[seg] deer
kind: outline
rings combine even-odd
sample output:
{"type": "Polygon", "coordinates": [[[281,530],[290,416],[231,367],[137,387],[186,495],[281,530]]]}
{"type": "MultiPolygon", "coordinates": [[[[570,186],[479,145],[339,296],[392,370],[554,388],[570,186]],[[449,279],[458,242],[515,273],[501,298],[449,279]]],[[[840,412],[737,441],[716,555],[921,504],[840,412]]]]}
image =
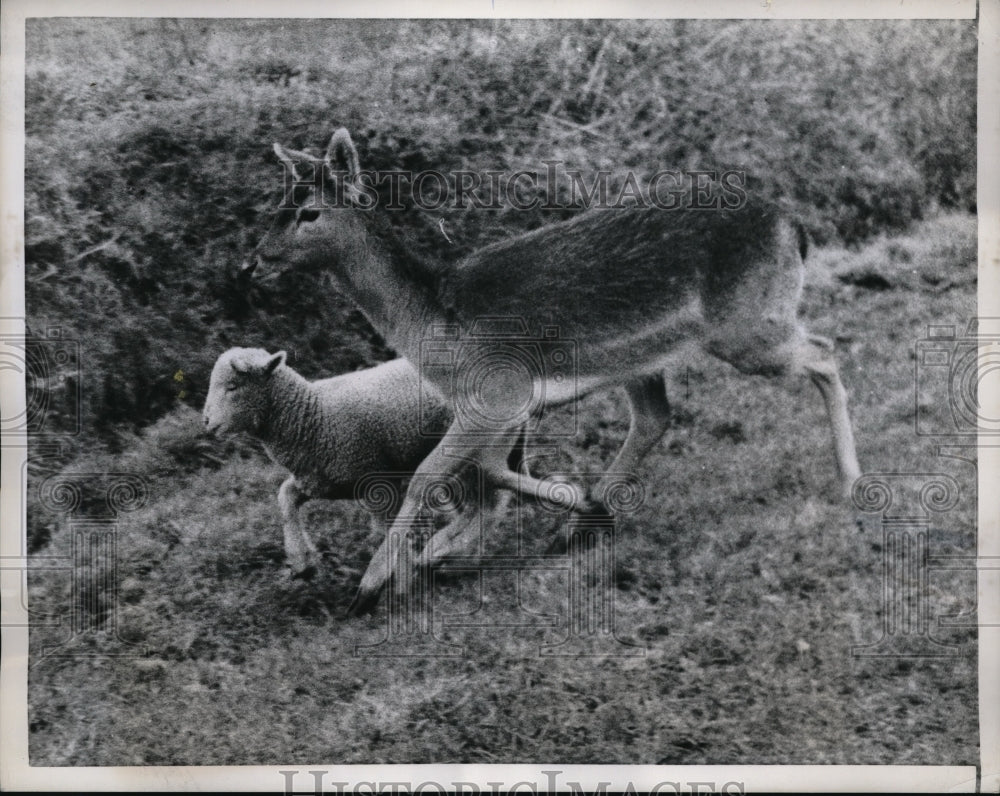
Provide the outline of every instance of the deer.
{"type": "MultiPolygon", "coordinates": [[[[442,368],[420,368],[421,377],[455,411],[473,404],[484,421],[477,428],[458,415],[417,469],[397,516],[363,576],[348,615],[373,612],[388,581],[405,583],[398,540],[412,540],[429,480],[476,465],[491,484],[583,514],[605,514],[611,473],[632,473],[664,433],[671,418],[664,374],[677,350],[691,346],[729,364],[742,374],[772,377],[808,377],[819,390],[828,417],[840,484],[846,496],[860,474],[846,393],[829,340],[809,333],[797,316],[804,280],[805,234],[774,203],[749,191],[739,207],[708,210],[691,207],[591,208],[565,220],[487,245],[448,265],[429,262],[410,251],[365,190],[357,150],[347,129],[334,131],[322,158],[275,143],[272,149],[287,171],[283,202],[243,268],[247,272],[270,266],[326,272],[393,349],[417,365],[427,342],[449,328],[462,338],[466,361],[503,361],[511,353],[503,336],[474,333],[482,319],[516,318],[526,334],[541,337],[553,330],[574,345],[574,378],[561,378],[543,367],[532,373],[529,382],[498,365],[487,386],[442,368]],[[507,468],[507,457],[526,419],[526,404],[546,409],[576,401],[593,391],[623,386],[631,417],[626,439],[604,478],[590,491],[550,476],[542,480],[507,468]],[[298,169],[306,164],[313,168],[313,180],[303,180],[298,169]]],[[[429,539],[429,548],[449,543],[447,527],[429,539]]]]}

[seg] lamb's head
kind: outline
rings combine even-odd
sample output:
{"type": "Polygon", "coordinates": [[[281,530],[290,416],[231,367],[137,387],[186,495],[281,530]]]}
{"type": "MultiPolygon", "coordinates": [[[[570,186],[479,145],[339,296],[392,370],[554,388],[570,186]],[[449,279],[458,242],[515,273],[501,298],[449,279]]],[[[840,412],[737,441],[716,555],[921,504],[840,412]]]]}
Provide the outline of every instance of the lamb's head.
{"type": "Polygon", "coordinates": [[[286,353],[282,351],[272,355],[262,349],[232,348],[220,356],[213,369],[203,415],[205,427],[209,432],[228,433],[246,432],[256,435],[267,415],[270,404],[270,382],[276,369],[284,364],[286,353]]]}

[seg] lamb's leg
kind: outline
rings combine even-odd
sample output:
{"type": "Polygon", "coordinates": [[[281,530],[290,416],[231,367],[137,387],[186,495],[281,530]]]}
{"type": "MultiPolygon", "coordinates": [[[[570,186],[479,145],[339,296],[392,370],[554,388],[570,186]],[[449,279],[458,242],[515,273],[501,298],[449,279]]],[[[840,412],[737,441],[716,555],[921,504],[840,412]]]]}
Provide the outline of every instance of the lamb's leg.
{"type": "Polygon", "coordinates": [[[293,576],[308,579],[315,574],[318,558],[318,553],[313,543],[302,526],[298,510],[310,497],[303,492],[294,476],[289,476],[280,487],[278,494],[278,501],[283,520],[284,543],[286,560],[293,576]]]}
{"type": "Polygon", "coordinates": [[[436,447],[425,459],[417,469],[407,491],[401,510],[390,528],[389,535],[374,555],[362,579],[358,593],[349,610],[349,615],[357,615],[371,611],[377,603],[382,590],[397,567],[397,555],[390,556],[390,548],[395,547],[397,551],[410,544],[413,527],[423,507],[423,492],[429,480],[456,476],[471,462],[481,467],[487,482],[526,494],[535,500],[566,501],[566,508],[578,508],[586,505],[586,498],[580,488],[570,484],[556,484],[507,470],[506,457],[520,433],[519,428],[498,432],[494,435],[470,437],[464,433],[458,423],[454,423],[436,447]],[[453,448],[461,448],[463,458],[458,458],[448,452],[453,448]],[[398,539],[398,544],[393,545],[394,537],[398,539]]]}

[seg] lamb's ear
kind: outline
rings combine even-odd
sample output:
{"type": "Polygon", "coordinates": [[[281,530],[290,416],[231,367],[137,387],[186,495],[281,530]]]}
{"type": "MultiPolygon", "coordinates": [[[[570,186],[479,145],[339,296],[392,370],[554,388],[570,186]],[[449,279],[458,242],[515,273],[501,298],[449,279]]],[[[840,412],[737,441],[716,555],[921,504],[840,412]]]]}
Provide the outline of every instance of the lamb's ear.
{"type": "Polygon", "coordinates": [[[273,150],[275,154],[290,171],[296,181],[300,181],[299,175],[296,169],[296,163],[316,163],[316,158],[304,152],[288,149],[276,142],[273,145],[273,150]]]}
{"type": "Polygon", "coordinates": [[[264,373],[272,373],[278,366],[285,364],[286,356],[286,351],[280,351],[271,356],[265,364],[264,369],[264,373]]]}
{"type": "Polygon", "coordinates": [[[358,153],[346,128],[340,128],[334,133],[329,142],[325,158],[326,162],[332,171],[346,171],[349,179],[352,180],[356,178],[360,170],[358,153]]]}

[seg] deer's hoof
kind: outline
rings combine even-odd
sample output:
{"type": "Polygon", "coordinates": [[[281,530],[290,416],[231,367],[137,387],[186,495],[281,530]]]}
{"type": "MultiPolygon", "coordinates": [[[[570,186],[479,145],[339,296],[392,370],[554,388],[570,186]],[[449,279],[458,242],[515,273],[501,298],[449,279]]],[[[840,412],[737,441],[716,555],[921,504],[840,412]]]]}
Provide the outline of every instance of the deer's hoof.
{"type": "Polygon", "coordinates": [[[374,613],[379,601],[380,595],[380,591],[369,592],[359,589],[347,611],[347,617],[360,617],[365,615],[374,613]]]}
{"type": "Polygon", "coordinates": [[[318,558],[315,554],[311,553],[296,552],[291,554],[286,551],[285,560],[285,566],[288,577],[292,580],[300,579],[308,581],[312,579],[316,574],[318,570],[318,558]]]}

